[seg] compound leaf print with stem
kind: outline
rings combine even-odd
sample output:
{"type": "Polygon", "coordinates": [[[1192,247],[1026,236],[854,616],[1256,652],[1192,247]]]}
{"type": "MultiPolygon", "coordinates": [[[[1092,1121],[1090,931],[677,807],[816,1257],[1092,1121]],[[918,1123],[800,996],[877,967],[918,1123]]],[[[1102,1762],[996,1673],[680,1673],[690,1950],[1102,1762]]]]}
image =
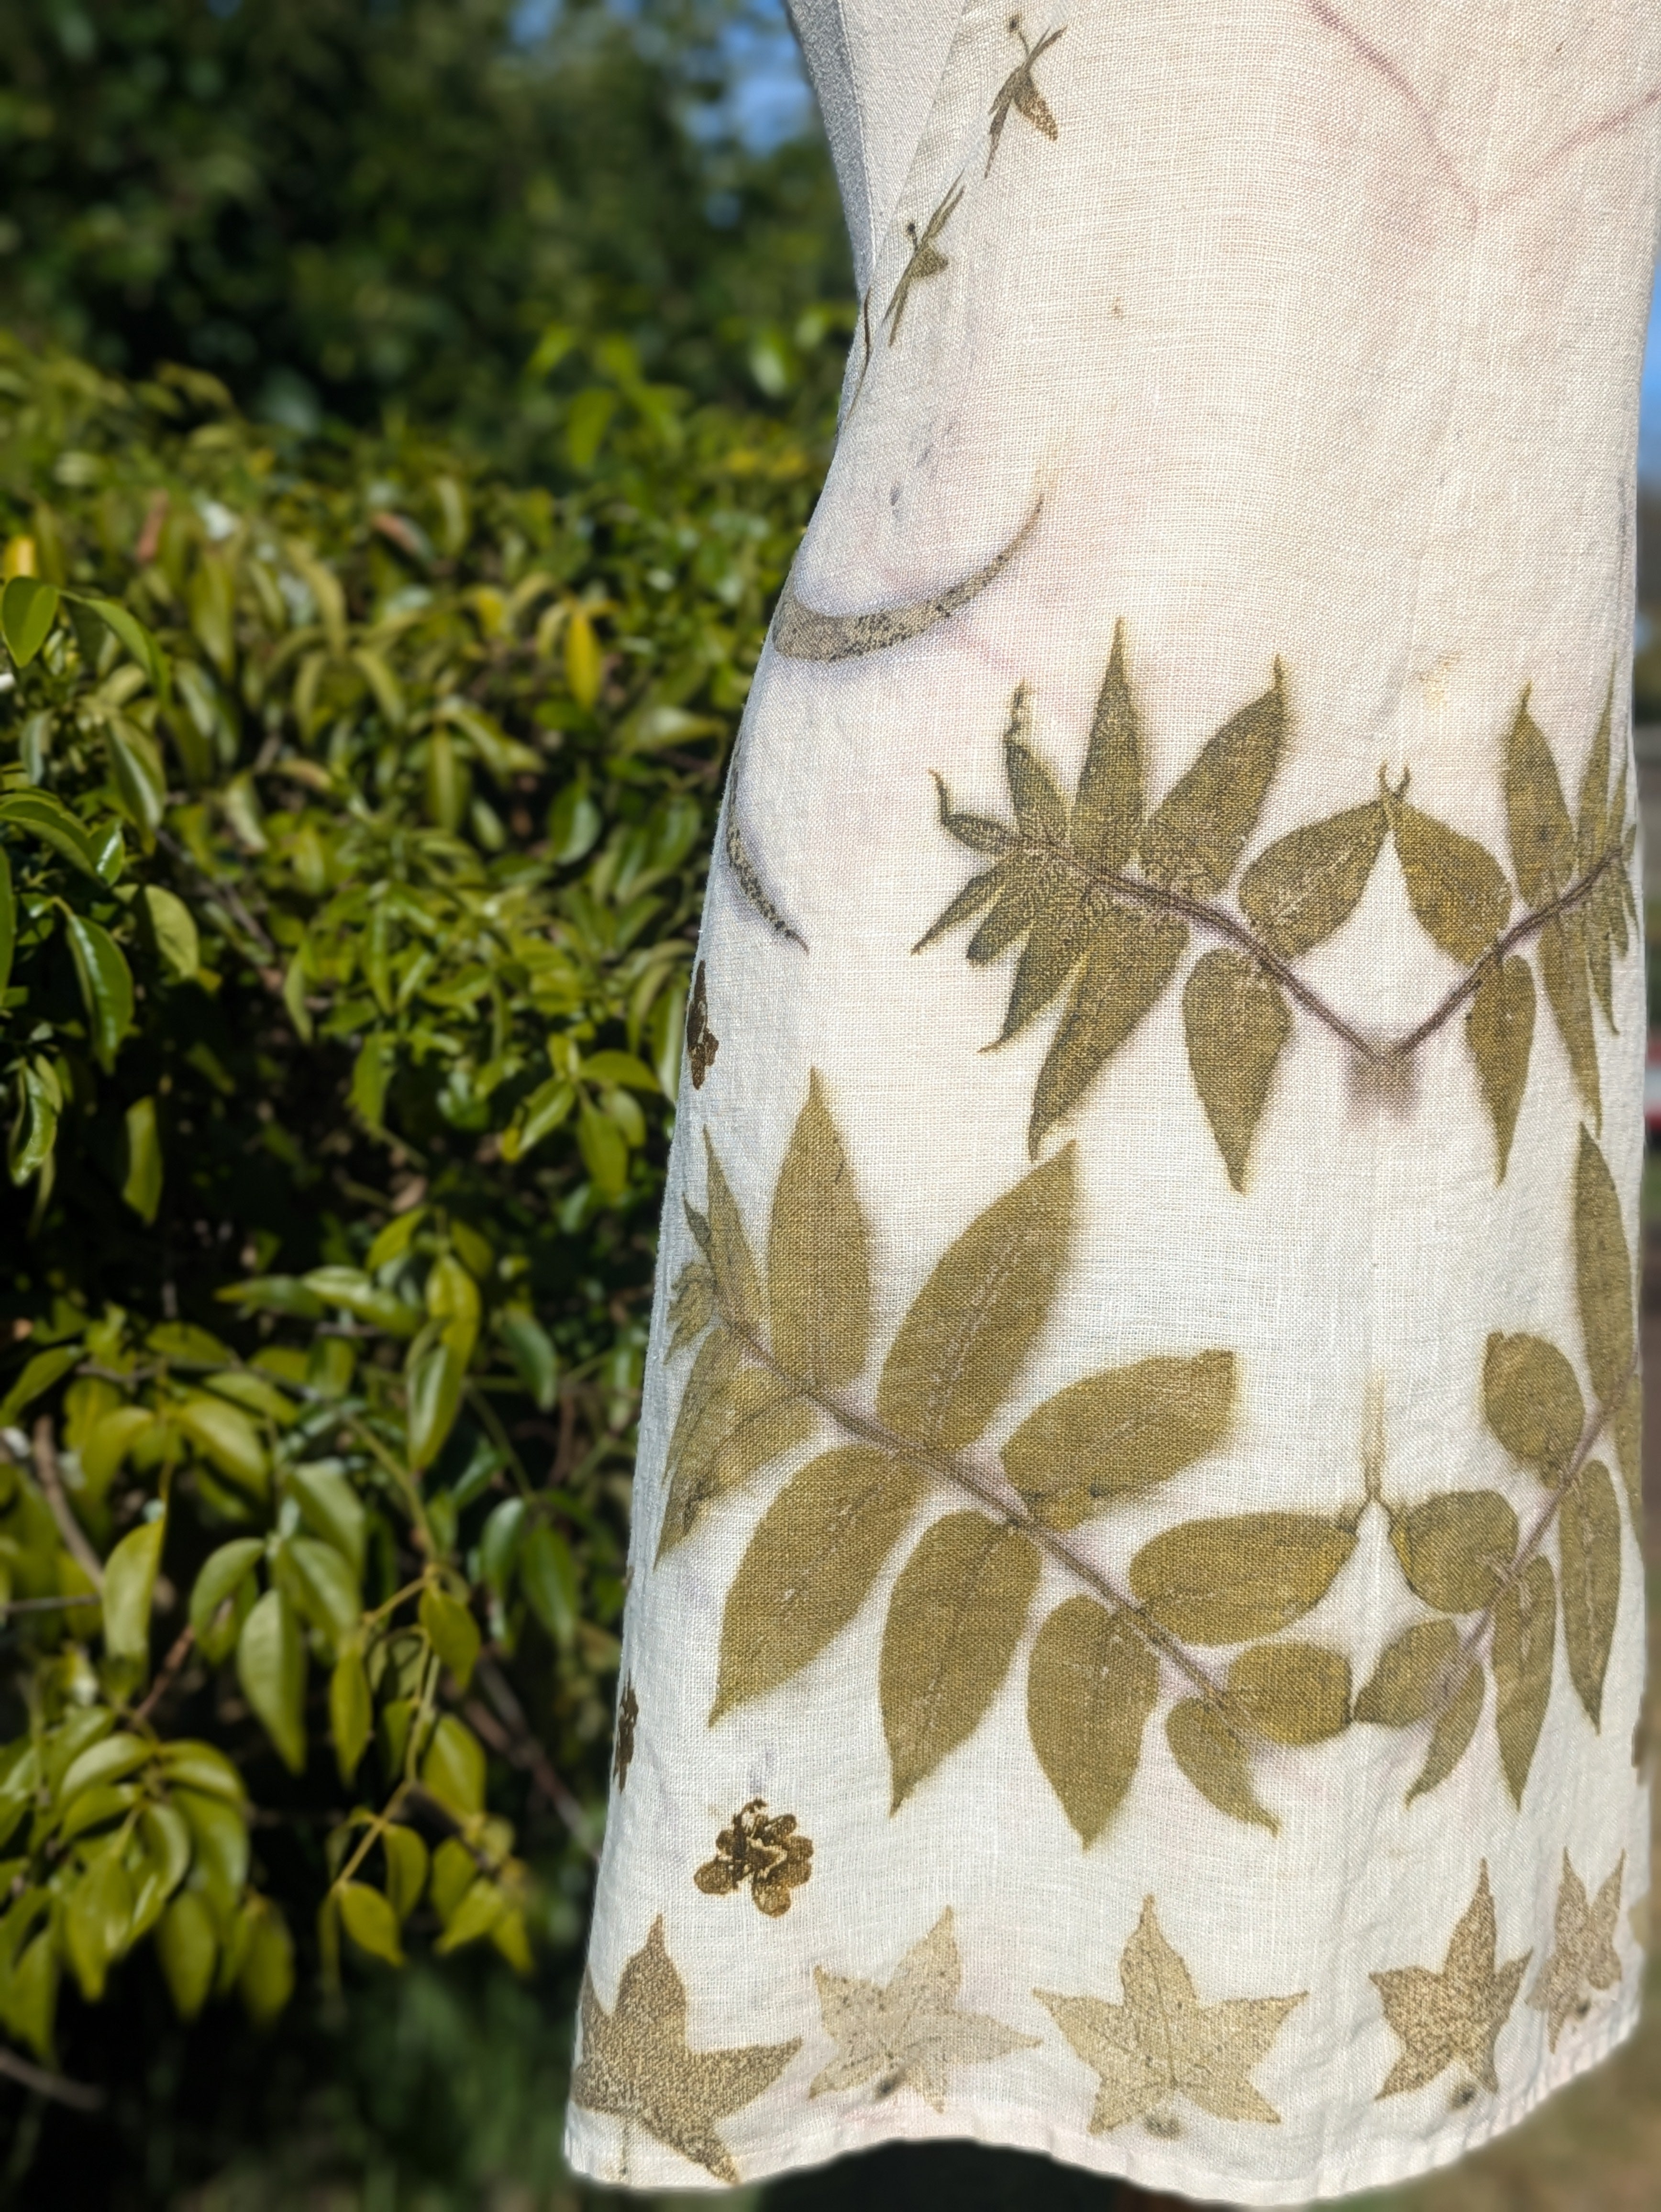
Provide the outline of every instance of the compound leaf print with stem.
{"type": "Polygon", "coordinates": [[[977,1729],[1009,1676],[1048,1558],[1079,1585],[1040,1625],[1028,1667],[1026,1716],[1037,1760],[1085,1844],[1102,1832],[1131,1784],[1164,1681],[1180,1688],[1165,1727],[1171,1753],[1197,1790],[1235,1818],[1275,1828],[1253,1786],[1253,1755],[1271,1747],[1315,1743],[1349,1725],[1351,1674],[1342,1653],[1275,1638],[1322,1601],[1354,1550],[1354,1522],[1291,1510],[1223,1516],[1169,1528],[1135,1553],[1123,1588],[1069,1540],[1081,1522],[1157,1487],[1221,1444],[1235,1409],[1235,1358],[1225,1350],[1150,1358],[1082,1377],[1038,1404],[995,1451],[984,1442],[1052,1313],[1068,1264],[1075,1207],[1074,1152],[1068,1146],[988,1206],[947,1249],[911,1304],[871,1381],[873,1235],[817,1073],[776,1179],[763,1267],[707,1131],[707,1208],[687,1207],[697,1254],[678,1273],[671,1302],[672,1357],[697,1346],[668,1449],[660,1561],[691,1536],[708,1510],[775,1459],[817,1436],[834,1438],[782,1485],[754,1528],[725,1601],[711,1723],[788,1682],[852,1625],[927,1500],[950,1498],[954,1507],[923,1527],[891,1587],[874,1669],[896,1811],[977,1729]],[[1222,1673],[1196,1654],[1242,1646],[1222,1673]]]}
{"type": "Polygon", "coordinates": [[[1418,1050],[1461,1012],[1494,1134],[1502,1181],[1530,1068],[1536,1006],[1533,971],[1521,948],[1536,941],[1541,981],[1593,1125],[1602,1114],[1592,1000],[1613,1027],[1613,958],[1627,952],[1635,917],[1625,769],[1610,790],[1611,687],[1582,779],[1578,821],[1571,818],[1552,752],[1523,697],[1506,744],[1505,795],[1517,890],[1486,848],[1408,802],[1409,775],[1392,787],[1381,769],[1378,796],[1287,834],[1240,867],[1280,763],[1287,728],[1284,672],[1219,728],[1159,805],[1147,811],[1140,716],[1128,678],[1123,624],[1119,623],[1070,805],[1031,743],[1031,694],[1017,688],[1003,744],[1013,822],[963,812],[937,777],[942,827],[989,864],[961,890],[914,948],[918,952],[973,921],[968,959],[986,965],[1021,945],[999,1045],[1007,1044],[1066,994],[1036,1083],[1028,1138],[1033,1158],[1174,982],[1192,937],[1221,939],[1189,969],[1182,1004],[1190,1071],[1234,1188],[1244,1189],[1250,1146],[1298,1006],[1348,1047],[1364,1085],[1384,1096],[1406,1092],[1418,1050]],[[1356,908],[1387,840],[1393,842],[1411,912],[1436,945],[1466,971],[1422,1021],[1398,1037],[1370,1037],[1305,981],[1294,963],[1335,933],[1356,908]],[[1509,922],[1518,892],[1528,912],[1509,922]],[[1221,902],[1239,874],[1235,906],[1221,902]]]}
{"type": "Polygon", "coordinates": [[[1559,1617],[1570,1680],[1592,1727],[1601,1727],[1603,1685],[1621,1595],[1622,1539],[1617,1491],[1607,1465],[1592,1455],[1607,1430],[1627,1486],[1635,1528],[1640,1525],[1640,1383],[1637,1372],[1634,1273],[1618,1195],[1601,1151],[1585,1129],[1580,1132],[1572,1208],[1574,1262],[1591,1405],[1568,1356],[1541,1336],[1494,1332],[1487,1344],[1482,1382],[1485,1419],[1500,1443],[1542,1486],[1542,1501],[1525,1535],[1511,1500],[1493,1489],[1442,1492],[1390,1515],[1391,1544],[1409,1585],[1434,1616],[1411,1626],[1387,1648],[1355,1703],[1355,1719],[1395,1729],[1429,1727],[1428,1749],[1409,1801],[1443,1782],[1465,1754],[1482,1716],[1491,1673],[1500,1761],[1512,1799],[1520,1806],[1550,1698],[1559,1617]],[[1557,1571],[1544,1547],[1556,1528],[1557,1571]]]}

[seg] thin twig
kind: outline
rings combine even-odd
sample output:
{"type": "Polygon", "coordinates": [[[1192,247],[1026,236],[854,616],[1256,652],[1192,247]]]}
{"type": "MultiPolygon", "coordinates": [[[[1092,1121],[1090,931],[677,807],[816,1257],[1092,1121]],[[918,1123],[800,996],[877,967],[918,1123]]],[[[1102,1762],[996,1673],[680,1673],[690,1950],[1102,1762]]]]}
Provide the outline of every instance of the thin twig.
{"type": "Polygon", "coordinates": [[[106,2101],[104,2091],[94,2085],[84,2084],[37,2067],[0,2045],[0,2074],[36,2095],[86,2112],[100,2110],[106,2101]]]}
{"type": "Polygon", "coordinates": [[[195,1642],[193,1627],[187,1623],[169,1650],[149,1690],[143,1701],[135,1710],[133,1717],[137,1723],[148,1722],[182,1669],[195,1642]]]}
{"type": "Polygon", "coordinates": [[[74,1515],[62,1485],[51,1417],[44,1414],[36,1421],[32,1439],[34,1470],[41,1489],[67,1549],[88,1575],[95,1590],[102,1593],[103,1565],[74,1515]]]}
{"type": "Polygon", "coordinates": [[[56,1595],[0,1601],[0,1619],[16,1613],[38,1613],[97,1603],[96,1598],[88,1593],[68,1596],[56,1595]]]}
{"type": "MultiPolygon", "coordinates": [[[[582,1805],[554,1768],[544,1747],[530,1727],[518,1699],[505,1675],[490,1657],[480,1656],[474,1671],[495,1709],[495,1725],[500,1752],[527,1773],[590,1858],[597,1861],[599,1855],[587,1834],[588,1822],[582,1805]]],[[[476,1726],[482,1721],[488,1724],[479,1733],[489,1735],[491,1715],[475,1700],[465,1710],[476,1726]]]]}

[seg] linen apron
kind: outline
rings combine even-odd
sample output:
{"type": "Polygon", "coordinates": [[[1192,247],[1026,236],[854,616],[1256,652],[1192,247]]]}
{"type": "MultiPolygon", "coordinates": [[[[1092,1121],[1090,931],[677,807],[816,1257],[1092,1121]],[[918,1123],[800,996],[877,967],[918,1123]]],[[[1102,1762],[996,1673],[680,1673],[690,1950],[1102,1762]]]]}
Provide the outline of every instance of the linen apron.
{"type": "Polygon", "coordinates": [[[745,2182],[895,2138],[975,2136],[1210,2200],[1292,2204],[1403,2180],[1508,2128],[1632,2028],[1648,1884],[1635,1302],[1645,1009],[1629,726],[1636,399],[1657,223],[1661,12],[1641,0],[795,0],[846,202],[863,300],[833,465],[758,667],[729,784],[696,971],[646,1384],[613,1788],[571,2098],[569,2159],[600,2182],[668,2190],[745,2182]]]}

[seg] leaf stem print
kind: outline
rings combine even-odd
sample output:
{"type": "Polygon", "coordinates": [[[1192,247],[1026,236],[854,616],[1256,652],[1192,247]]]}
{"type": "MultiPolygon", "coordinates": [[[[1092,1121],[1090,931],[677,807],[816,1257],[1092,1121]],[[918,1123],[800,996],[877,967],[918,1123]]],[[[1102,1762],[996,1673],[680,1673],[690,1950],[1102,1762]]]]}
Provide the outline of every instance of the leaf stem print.
{"type": "Polygon", "coordinates": [[[1008,73],[995,98],[989,112],[989,139],[985,175],[989,176],[1012,110],[1027,121],[1045,137],[1054,143],[1060,137],[1057,122],[1035,79],[1036,63],[1065,34],[1065,24],[1046,33],[1034,44],[1027,39],[1019,14],[1010,16],[1007,27],[1009,34],[1020,40],[1024,58],[1008,73]]]}
{"type": "Polygon", "coordinates": [[[912,251],[881,321],[889,328],[888,345],[891,348],[897,341],[911,292],[917,283],[939,276],[950,265],[948,257],[940,251],[937,242],[964,196],[965,187],[957,179],[933,211],[920,235],[915,220],[906,222],[905,232],[912,242],[912,251]]]}
{"type": "Polygon", "coordinates": [[[1484,1659],[1494,1677],[1496,1734],[1508,1789],[1520,1807],[1549,1701],[1559,1616],[1571,1680],[1594,1729],[1601,1725],[1603,1680],[1618,1613],[1621,1577],[1621,1516],[1609,1471],[1591,1455],[1609,1429],[1638,1512],[1637,1349],[1632,1266],[1617,1194],[1601,1152],[1583,1128],[1576,1170],[1573,1224],[1579,1302],[1593,1394],[1590,1411],[1570,1361],[1541,1337],[1496,1334],[1488,1340],[1483,1376],[1485,1418],[1500,1443],[1547,1487],[1548,1497],[1524,1536],[1511,1503],[1494,1490],[1442,1492],[1391,1516],[1391,1541],[1410,1588],[1440,1617],[1412,1626],[1387,1649],[1355,1703],[1355,1719],[1400,1729],[1429,1723],[1429,1750],[1408,1802],[1439,1785],[1460,1762],[1473,1739],[1488,1697],[1484,1659]],[[1544,1547],[1554,1526],[1561,1529],[1556,1574],[1544,1547]]]}
{"type": "Polygon", "coordinates": [[[1590,1114],[1600,1111],[1592,997],[1613,1027],[1612,961],[1628,951],[1634,826],[1628,822],[1625,774],[1609,792],[1611,691],[1587,763],[1578,828],[1569,817],[1554,759],[1523,698],[1508,740],[1505,784],[1513,863],[1527,913],[1509,923],[1516,894],[1500,864],[1482,846],[1408,803],[1409,776],[1392,787],[1381,769],[1378,796],[1278,838],[1239,872],[1237,911],[1219,899],[1236,878],[1281,761],[1287,725],[1284,673],[1277,660],[1269,688],[1222,724],[1157,809],[1145,803],[1141,720],[1128,679],[1123,623],[1118,624],[1071,805],[1031,744],[1031,695],[1018,686],[1002,743],[1013,822],[963,812],[937,775],[940,819],[946,833],[989,864],[967,883],[912,949],[918,952],[972,921],[967,958],[983,966],[1021,945],[999,1047],[1010,1042],[1065,994],[1062,1012],[1036,1081],[1029,1133],[1032,1158],[1175,981],[1192,933],[1220,940],[1192,967],[1181,995],[1190,1070],[1234,1188],[1244,1188],[1250,1149],[1297,1006],[1343,1043],[1376,1093],[1404,1092],[1415,1054],[1469,1004],[1466,1033],[1494,1128],[1502,1180],[1526,1080],[1534,1028],[1534,974],[1520,950],[1537,939],[1542,982],[1590,1114]],[[1466,971],[1427,1016],[1397,1037],[1368,1036],[1300,974],[1294,963],[1331,937],[1355,910],[1387,840],[1394,845],[1410,908],[1426,933],[1466,971]]]}
{"type": "Polygon", "coordinates": [[[726,1599],[711,1720],[780,1687],[850,1626],[934,1487],[961,1503],[923,1529],[891,1592],[881,1641],[878,1693],[892,1771],[894,1810],[977,1729],[1011,1670],[1046,1557],[1081,1589],[1041,1626],[1028,1670],[1028,1726],[1040,1765],[1086,1844],[1102,1831],[1134,1779],[1165,1662],[1183,1686],[1166,1727],[1173,1756],[1196,1789],[1234,1817],[1274,1828],[1251,1788],[1250,1758],[1260,1748],[1317,1741],[1349,1724],[1349,1671],[1342,1653],[1270,1640],[1321,1601],[1354,1550],[1354,1521],[1293,1511],[1249,1514],[1178,1524],[1141,1547],[1123,1585],[1068,1540],[1080,1524],[1159,1486],[1217,1448],[1232,1419],[1236,1364],[1227,1352],[1148,1358],[1083,1377],[1039,1404],[994,1455],[982,1440],[1017,1382],[1059,1292],[1074,1216],[1074,1153],[1068,1146],[989,1206],[947,1249],[902,1321],[869,1395],[855,1388],[871,1364],[873,1238],[818,1074],[813,1075],[776,1184],[764,1267],[706,1133],[708,1206],[686,1209],[698,1254],[678,1275],[671,1304],[671,1357],[697,1346],[668,1447],[659,1561],[688,1539],[713,1503],[827,1426],[838,1439],[790,1476],[756,1524],[726,1599]],[[1206,1647],[1246,1646],[1220,1674],[1195,1655],[1206,1647]]]}

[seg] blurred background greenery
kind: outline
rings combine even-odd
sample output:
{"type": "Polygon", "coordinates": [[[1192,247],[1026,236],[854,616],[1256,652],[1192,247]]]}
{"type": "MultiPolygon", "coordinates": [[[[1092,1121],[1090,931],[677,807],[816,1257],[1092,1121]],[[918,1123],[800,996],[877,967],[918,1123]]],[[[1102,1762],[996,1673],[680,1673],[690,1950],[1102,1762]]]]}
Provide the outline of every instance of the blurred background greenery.
{"type": "MultiPolygon", "coordinates": [[[[566,2178],[557,2153],[581,1928],[605,1796],[633,1421],[701,877],[727,754],[774,597],[824,471],[852,302],[832,177],[773,0],[0,0],[0,509],[10,665],[0,684],[0,1075],[9,1150],[0,1218],[0,1856],[16,1909],[0,1925],[0,2203],[163,2212],[564,2212],[606,2201],[566,2178]],[[94,1791],[67,1783],[87,1731],[141,1747],[94,1791]],[[352,1863],[354,1804],[416,1839],[352,1863]],[[192,1743],[227,1754],[242,1781],[179,1790],[192,1743]],[[188,1800],[196,1821],[165,1874],[167,1804],[188,1800]],[[470,1920],[439,1869],[461,1847],[470,1920]]],[[[1391,2212],[1577,2212],[1661,2203],[1661,2053],[1650,2036],[1488,2158],[1390,2201],[1391,2212]]],[[[743,2197],[789,2212],[840,2204],[1129,2206],[1132,2194],[1004,2154],[896,2152],[743,2197]]],[[[1661,617],[1661,509],[1646,507],[1644,592],[1661,617]]],[[[1640,659],[1640,713],[1661,721],[1661,646],[1640,659]]]]}

